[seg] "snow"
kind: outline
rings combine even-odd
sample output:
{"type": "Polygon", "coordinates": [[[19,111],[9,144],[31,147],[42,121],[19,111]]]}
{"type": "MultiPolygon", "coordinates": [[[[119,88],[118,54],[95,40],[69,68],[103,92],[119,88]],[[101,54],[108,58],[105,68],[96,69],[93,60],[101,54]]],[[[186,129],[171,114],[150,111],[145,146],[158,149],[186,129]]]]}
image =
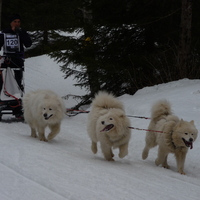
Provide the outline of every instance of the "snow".
{"type": "MultiPolygon", "coordinates": [[[[107,162],[103,157],[100,149],[95,156],[90,149],[90,140],[86,132],[87,114],[80,114],[73,117],[66,116],[62,123],[61,131],[51,142],[42,142],[37,139],[30,137],[30,128],[26,123],[18,122],[14,122],[10,123],[0,122],[1,129],[0,134],[0,200],[113,200],[161,200],[175,200],[179,199],[183,200],[190,199],[195,200],[199,199],[200,193],[200,142],[199,138],[195,141],[193,149],[188,151],[185,164],[185,169],[186,175],[182,175],[177,172],[175,159],[173,155],[169,155],[169,163],[171,169],[165,169],[154,164],[157,153],[157,148],[152,149],[149,156],[146,160],[142,160],[141,155],[144,145],[145,131],[141,130],[132,129],[132,136],[129,148],[129,155],[122,159],[118,158],[118,149],[114,150],[115,156],[115,162],[107,162]]],[[[195,120],[195,125],[199,131],[200,125],[199,117],[200,109],[200,80],[194,80],[184,79],[177,81],[144,88],[133,95],[124,95],[118,98],[124,103],[127,115],[150,117],[150,113],[151,105],[159,99],[166,98],[171,102],[174,113],[185,120],[195,120]]],[[[25,63],[26,68],[25,73],[25,90],[26,92],[40,88],[53,90],[61,96],[69,94],[82,95],[86,93],[86,91],[74,86],[75,81],[73,78],[63,79],[64,74],[60,72],[59,65],[45,55],[37,57],[28,58],[25,63]]],[[[130,117],[132,127],[137,128],[144,129],[148,128],[149,120],[130,117]]],[[[71,96],[65,103],[66,107],[69,108],[77,103],[71,96]]]]}

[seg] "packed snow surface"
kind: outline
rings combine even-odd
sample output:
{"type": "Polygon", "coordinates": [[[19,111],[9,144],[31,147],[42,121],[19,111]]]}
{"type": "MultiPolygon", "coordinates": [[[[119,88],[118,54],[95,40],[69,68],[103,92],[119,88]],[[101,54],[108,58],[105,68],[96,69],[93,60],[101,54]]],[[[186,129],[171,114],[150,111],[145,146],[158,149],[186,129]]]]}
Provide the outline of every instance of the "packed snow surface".
{"type": "MultiPolygon", "coordinates": [[[[141,130],[132,129],[132,135],[130,143],[128,156],[122,159],[118,158],[118,149],[114,150],[115,157],[115,162],[109,162],[104,159],[100,149],[95,156],[90,149],[91,142],[87,134],[86,126],[87,122],[87,114],[80,114],[73,117],[65,116],[61,126],[61,131],[51,142],[43,142],[30,137],[30,128],[26,123],[20,122],[0,122],[0,200],[132,200],[175,200],[179,199],[184,200],[188,199],[195,200],[200,199],[200,141],[198,137],[194,144],[194,148],[188,151],[185,164],[185,169],[186,175],[182,175],[177,172],[175,157],[171,153],[168,160],[171,169],[166,169],[156,166],[154,162],[157,155],[157,147],[151,150],[149,156],[146,160],[142,160],[141,156],[145,141],[145,131],[141,130]]],[[[129,95],[124,95],[118,98],[123,102],[127,115],[135,116],[150,117],[150,110],[153,103],[160,99],[166,98],[171,102],[174,113],[179,117],[189,121],[194,120],[198,130],[200,130],[200,80],[192,80],[184,79],[178,81],[147,87],[137,91],[133,96],[129,95]]],[[[75,95],[84,95],[87,91],[74,86],[75,80],[73,78],[64,79],[64,74],[59,70],[59,65],[47,56],[43,55],[38,57],[28,58],[25,63],[26,68],[24,76],[25,78],[25,92],[38,89],[50,89],[58,93],[58,95],[63,96],[70,94],[75,95]]],[[[147,129],[149,123],[149,119],[142,119],[134,117],[130,117],[132,128],[147,129]]],[[[70,97],[65,101],[66,109],[76,105],[78,100],[70,97]]]]}

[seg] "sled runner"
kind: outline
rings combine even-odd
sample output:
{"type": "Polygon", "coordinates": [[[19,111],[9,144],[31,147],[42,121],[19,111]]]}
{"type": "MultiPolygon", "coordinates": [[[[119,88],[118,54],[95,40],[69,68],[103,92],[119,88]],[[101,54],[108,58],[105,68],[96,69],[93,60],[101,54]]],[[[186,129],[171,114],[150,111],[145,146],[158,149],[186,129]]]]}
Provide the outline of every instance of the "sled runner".
{"type": "Polygon", "coordinates": [[[2,119],[2,115],[6,114],[13,115],[17,118],[22,118],[23,114],[22,105],[22,99],[24,91],[24,86],[23,75],[24,67],[20,67],[16,65],[13,65],[16,67],[11,66],[10,64],[11,60],[11,56],[10,55],[8,56],[1,56],[0,63],[0,122],[2,119]],[[19,86],[19,81],[16,80],[16,72],[21,73],[22,77],[20,85],[19,86]]]}

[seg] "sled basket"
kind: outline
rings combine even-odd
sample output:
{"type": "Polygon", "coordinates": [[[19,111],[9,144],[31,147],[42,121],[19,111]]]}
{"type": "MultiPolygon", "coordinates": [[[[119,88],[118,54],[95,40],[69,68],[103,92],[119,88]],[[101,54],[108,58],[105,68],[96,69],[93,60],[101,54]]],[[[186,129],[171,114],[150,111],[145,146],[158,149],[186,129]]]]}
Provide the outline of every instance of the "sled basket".
{"type": "Polygon", "coordinates": [[[1,78],[0,83],[0,121],[1,119],[3,114],[12,114],[16,116],[21,115],[23,114],[22,109],[22,102],[23,92],[21,88],[19,86],[15,78],[14,71],[17,70],[24,70],[21,68],[12,68],[8,67],[6,68],[0,68],[0,74],[1,78]]]}

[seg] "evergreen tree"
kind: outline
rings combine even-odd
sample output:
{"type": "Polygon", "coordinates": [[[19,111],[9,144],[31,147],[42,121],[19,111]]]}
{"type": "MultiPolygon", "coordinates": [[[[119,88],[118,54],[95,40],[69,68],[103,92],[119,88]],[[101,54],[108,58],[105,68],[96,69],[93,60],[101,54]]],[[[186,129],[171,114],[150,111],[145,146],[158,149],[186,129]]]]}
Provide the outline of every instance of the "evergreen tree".
{"type": "Polygon", "coordinates": [[[174,70],[176,56],[174,56],[174,52],[178,45],[180,17],[180,1],[175,2],[172,0],[163,2],[156,0],[150,2],[147,0],[128,0],[124,1],[120,0],[111,0],[109,1],[102,0],[98,1],[83,1],[88,7],[83,4],[81,8],[83,19],[82,33],[84,33],[82,37],[76,39],[74,38],[67,40],[65,52],[57,52],[51,55],[63,61],[67,60],[61,69],[66,73],[66,78],[71,75],[75,74],[80,86],[86,86],[91,92],[91,96],[100,89],[110,91],[118,95],[126,93],[133,94],[140,88],[145,86],[168,81],[173,80],[176,74],[176,70],[174,70]],[[91,13],[92,23],[88,23],[84,17],[90,11],[91,13]],[[83,66],[83,71],[76,70],[76,66],[83,66]],[[73,70],[69,66],[70,62],[74,64],[73,70]]]}
{"type": "Polygon", "coordinates": [[[33,40],[36,46],[35,50],[30,53],[36,55],[51,52],[50,55],[61,63],[61,69],[65,74],[66,79],[73,74],[77,80],[77,86],[86,87],[91,93],[83,98],[84,103],[91,99],[98,90],[105,90],[110,91],[117,95],[121,95],[125,93],[133,94],[140,88],[183,78],[199,78],[200,74],[199,65],[200,43],[199,34],[200,30],[199,21],[199,12],[200,4],[195,0],[193,4],[191,26],[192,30],[190,46],[187,62],[190,58],[183,76],[180,73],[182,69],[181,64],[177,68],[178,59],[180,52],[180,33],[182,2],[191,0],[170,0],[166,1],[154,0],[97,0],[68,0],[64,1],[60,0],[32,0],[28,1],[22,0],[3,0],[2,27],[5,27],[5,17],[12,12],[17,12],[21,14],[23,19],[23,25],[29,30],[35,32],[33,40]],[[77,36],[72,35],[68,36],[63,35],[61,31],[76,32],[77,36]]]}

